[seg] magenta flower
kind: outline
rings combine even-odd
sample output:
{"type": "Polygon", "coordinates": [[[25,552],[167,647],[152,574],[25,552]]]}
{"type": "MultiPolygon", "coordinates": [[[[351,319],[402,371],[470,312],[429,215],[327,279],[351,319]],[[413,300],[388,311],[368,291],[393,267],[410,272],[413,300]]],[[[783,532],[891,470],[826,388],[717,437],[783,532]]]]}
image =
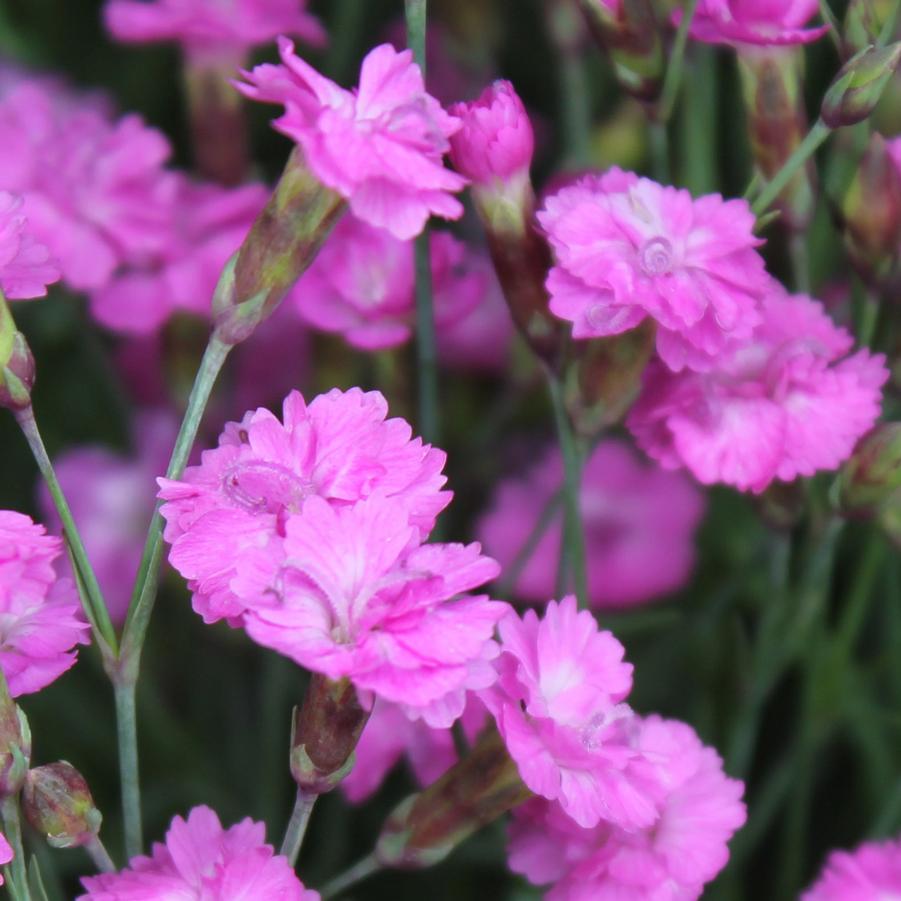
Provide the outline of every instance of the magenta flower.
{"type": "Polygon", "coordinates": [[[851,453],[856,442],[873,424],[880,414],[881,387],[888,377],[884,357],[862,350],[847,357],[854,341],[848,332],[832,323],[818,302],[802,295],[788,296],[774,281],[763,309],[764,321],[748,345],[725,356],[711,373],[673,373],[655,363],[646,372],[643,392],[626,422],[642,448],[668,470],[685,466],[702,484],[719,482],[760,493],[775,479],[785,481],[838,467],[851,453]]]}
{"type": "Polygon", "coordinates": [[[348,677],[359,690],[402,705],[407,712],[436,727],[447,727],[463,712],[466,691],[487,688],[496,678],[489,661],[498,652],[492,638],[496,624],[509,608],[484,596],[459,597],[497,576],[499,568],[493,559],[481,556],[479,545],[420,544],[419,530],[410,523],[406,500],[378,491],[350,506],[336,507],[321,497],[309,496],[300,514],[287,517],[283,564],[273,573],[270,554],[263,550],[247,563],[235,584],[243,597],[252,597],[244,613],[244,628],[254,640],[283,654],[308,669],[334,680],[348,677]]]}
{"type": "MultiPolygon", "coordinates": [[[[690,575],[695,560],[694,534],[704,511],[703,497],[689,480],[642,463],[624,443],[611,439],[598,445],[584,465],[581,493],[581,510],[587,553],[589,600],[599,608],[638,604],[680,588],[690,575]]],[[[505,569],[513,564],[531,536],[546,506],[563,484],[563,465],[559,450],[553,448],[523,477],[506,479],[499,484],[490,508],[478,524],[477,535],[487,550],[505,569]]],[[[552,595],[563,530],[563,513],[559,510],[518,576],[512,590],[516,599],[539,602],[552,595]]]]}
{"type": "Polygon", "coordinates": [[[75,645],[87,643],[86,633],[89,627],[80,617],[80,607],[74,585],[67,579],[58,579],[53,562],[64,552],[61,538],[47,535],[43,526],[33,523],[29,517],[13,511],[0,511],[0,665],[13,697],[35,692],[45,687],[74,665],[76,657],[75,645]]]}
{"type": "Polygon", "coordinates": [[[587,338],[618,334],[633,328],[649,316],[657,322],[657,351],[672,370],[709,368],[724,350],[748,339],[759,320],[759,303],[770,282],[756,248],[762,242],[753,235],[755,218],[745,200],[725,200],[717,194],[694,199],[687,191],[666,186],[613,168],[602,176],[589,176],[547,198],[538,218],[547,235],[557,260],[547,279],[551,312],[573,324],[573,337],[587,338]]]}
{"type": "Polygon", "coordinates": [[[107,29],[118,40],[129,43],[177,41],[192,60],[202,60],[242,57],[249,49],[272,41],[281,34],[294,36],[312,45],[322,45],[326,38],[325,31],[316,17],[306,11],[307,0],[153,0],[107,0],[103,15],[107,29]]]}
{"type": "MultiPolygon", "coordinates": [[[[767,46],[809,43],[819,38],[829,30],[828,25],[812,28],[804,27],[819,9],[817,0],[700,0],[690,28],[690,37],[706,43],[736,45],[746,44],[767,46]]],[[[673,17],[677,25],[683,12],[677,10],[673,17]]]]}
{"type": "Polygon", "coordinates": [[[721,760],[713,749],[703,746],[689,725],[653,716],[634,720],[636,745],[648,763],[657,768],[660,789],[660,815],[649,828],[628,830],[603,822],[591,829],[580,829],[557,804],[539,799],[516,810],[510,831],[509,862],[511,869],[537,884],[555,884],[545,897],[550,901],[691,901],[701,896],[705,884],[712,880],[728,861],[728,841],[746,820],[742,783],[724,776],[721,760]]]}
{"type": "Polygon", "coordinates": [[[864,843],[853,851],[835,851],[830,854],[819,878],[801,897],[801,901],[877,901],[901,896],[901,838],[888,841],[864,843]]]}
{"type": "Polygon", "coordinates": [[[0,290],[7,299],[23,299],[46,296],[46,286],[58,280],[60,276],[59,269],[52,260],[48,249],[35,238],[28,228],[25,218],[20,214],[22,198],[0,190],[0,290]]]}
{"type": "MultiPolygon", "coordinates": [[[[54,462],[56,472],[71,507],[114,623],[124,622],[142,553],[147,527],[154,509],[156,474],[165,470],[177,431],[177,423],[168,411],[159,410],[140,413],[135,428],[134,454],[127,456],[104,447],[78,447],[63,453],[54,462]]],[[[40,504],[44,519],[59,531],[60,523],[49,492],[42,482],[40,490],[40,504]]]]}
{"type": "Polygon", "coordinates": [[[217,815],[207,806],[193,808],[186,820],[178,816],[174,818],[166,835],[165,843],[154,843],[151,856],[139,856],[132,859],[129,868],[120,872],[81,878],[86,893],[79,896],[80,901],[146,901],[163,898],[181,901],[243,901],[247,899],[270,899],[274,901],[318,901],[319,893],[304,888],[285,857],[274,853],[273,848],[265,842],[265,826],[248,818],[227,829],[223,828],[217,815]]]}
{"type": "Polygon", "coordinates": [[[491,713],[526,786],[538,795],[558,802],[567,815],[582,827],[592,827],[603,819],[631,828],[648,826],[658,817],[654,800],[647,792],[643,777],[631,768],[637,754],[629,747],[627,723],[632,719],[631,710],[622,702],[632,688],[632,666],[623,661],[624,649],[610,632],[599,632],[595,619],[588,611],[577,611],[575,599],[570,596],[559,603],[550,601],[540,622],[534,610],[520,618],[511,612],[500,624],[502,654],[496,664],[499,675],[497,684],[480,695],[491,713]]]}
{"type": "Polygon", "coordinates": [[[241,423],[228,423],[217,448],[203,452],[201,465],[187,467],[181,481],[160,480],[166,540],[172,544],[169,561],[189,581],[195,610],[209,623],[227,616],[237,622],[249,600],[235,593],[247,561],[267,555],[269,575],[283,563],[286,519],[303,510],[309,497],[319,496],[336,506],[348,506],[375,492],[402,500],[419,537],[429,534],[437,516],[450,500],[449,492],[442,491],[445,454],[411,437],[410,425],[400,419],[387,419],[387,404],[382,394],[352,389],[344,393],[336,389],[306,404],[299,392],[290,393],[283,404],[284,424],[265,408],[247,414],[241,423]]]}
{"type": "Polygon", "coordinates": [[[282,65],[261,65],[245,75],[249,83],[238,86],[251,99],[284,104],[285,112],[273,125],[302,146],[307,163],[320,181],[348,200],[354,215],[402,240],[417,236],[431,214],[455,220],[464,210],[452,193],[462,189],[465,179],[442,166],[450,135],[460,126],[459,120],[445,113],[438,102],[425,91],[421,73],[408,51],[399,52],[386,43],[375,48],[363,59],[358,90],[348,91],[325,78],[294,54],[291,42],[282,38],[279,43],[282,65]]]}

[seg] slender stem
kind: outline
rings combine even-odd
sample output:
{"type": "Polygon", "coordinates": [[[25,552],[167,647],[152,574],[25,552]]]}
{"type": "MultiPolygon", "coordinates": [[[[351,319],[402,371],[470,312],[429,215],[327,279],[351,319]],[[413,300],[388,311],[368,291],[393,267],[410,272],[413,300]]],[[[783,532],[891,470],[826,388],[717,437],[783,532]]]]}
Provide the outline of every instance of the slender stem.
{"type": "Polygon", "coordinates": [[[795,289],[798,293],[809,294],[811,290],[810,273],[810,264],[807,243],[807,234],[802,231],[796,231],[789,236],[789,252],[791,260],[795,289]]]}
{"type": "Polygon", "coordinates": [[[819,118],[801,143],[786,161],[781,168],[765,186],[752,205],[752,212],[759,218],[776,199],[794,175],[807,161],[822,144],[831,133],[831,129],[819,118]]]}
{"type": "Polygon", "coordinates": [[[673,44],[657,111],[658,120],[665,123],[671,116],[681,81],[689,29],[698,5],[698,0],[689,0],[678,27],[675,39],[673,44]]]}
{"type": "Polygon", "coordinates": [[[871,347],[875,337],[881,306],[881,298],[874,295],[873,291],[867,286],[862,286],[862,302],[860,310],[860,317],[858,327],[858,339],[861,346],[871,347]]]}
{"type": "Polygon", "coordinates": [[[136,683],[132,680],[114,681],[114,693],[116,714],[121,796],[124,824],[126,853],[129,859],[142,853],[143,847],[143,840],[136,719],[136,683]]]}
{"type": "Polygon", "coordinates": [[[31,896],[27,876],[24,847],[22,837],[18,795],[12,795],[3,799],[2,804],[2,816],[5,835],[13,851],[13,858],[9,868],[12,876],[11,883],[15,885],[19,896],[24,901],[31,901],[31,896]]]}
{"type": "Polygon", "coordinates": [[[405,0],[405,12],[408,47],[412,50],[415,61],[422,71],[424,78],[426,70],[426,59],[425,44],[427,17],[427,0],[405,0]]]}
{"type": "Polygon", "coordinates": [[[548,374],[548,383],[553,406],[555,423],[564,464],[564,501],[565,519],[564,540],[561,546],[561,556],[568,555],[571,562],[575,592],[580,608],[587,608],[586,556],[580,504],[581,478],[581,454],[569,421],[564,400],[562,383],[552,374],[548,374]]]}
{"type": "Polygon", "coordinates": [[[880,534],[874,532],[867,542],[859,561],[851,592],[838,625],[835,640],[835,651],[837,655],[833,663],[846,662],[852,653],[869,603],[874,593],[873,589],[885,555],[886,548],[880,534]]]}
{"type": "Polygon", "coordinates": [[[895,0],[892,10],[884,23],[877,40],[877,46],[882,47],[886,46],[895,34],[899,18],[899,14],[901,14],[901,0],[895,0]]]}
{"type": "Polygon", "coordinates": [[[681,171],[680,183],[696,195],[712,193],[718,183],[718,157],[717,150],[718,134],[716,125],[717,99],[716,59],[711,48],[697,46],[692,59],[691,88],[683,97],[678,129],[681,171]]]}
{"type": "Polygon", "coordinates": [[[325,901],[338,895],[350,887],[379,871],[381,866],[374,854],[370,853],[364,857],[326,885],[320,892],[321,898],[325,901]]]}
{"type": "Polygon", "coordinates": [[[86,615],[98,639],[114,656],[118,651],[118,643],[100,587],[68,504],[42,439],[34,414],[33,407],[29,406],[14,414],[49,490],[62,524],[68,545],[76,566],[77,575],[84,590],[80,595],[86,615]]]}
{"type": "Polygon", "coordinates": [[[830,26],[830,37],[837,50],[841,52],[841,26],[831,9],[828,0],[819,0],[819,10],[824,23],[830,26]]]}
{"type": "Polygon", "coordinates": [[[295,865],[301,848],[313,808],[318,798],[318,794],[306,792],[298,786],[294,807],[281,846],[280,853],[287,858],[292,867],[295,865]]]}
{"type": "Polygon", "coordinates": [[[651,154],[652,169],[656,180],[667,185],[671,179],[669,153],[669,140],[666,122],[661,121],[650,121],[648,125],[648,137],[651,154]]]}
{"type": "Polygon", "coordinates": [[[85,849],[100,872],[105,873],[114,872],[117,868],[98,835],[94,837],[85,845],[85,849]]]}
{"type": "Polygon", "coordinates": [[[498,586],[497,593],[499,597],[506,597],[515,587],[516,583],[560,509],[564,493],[562,489],[553,494],[544,507],[532,531],[511,564],[498,586]]]}

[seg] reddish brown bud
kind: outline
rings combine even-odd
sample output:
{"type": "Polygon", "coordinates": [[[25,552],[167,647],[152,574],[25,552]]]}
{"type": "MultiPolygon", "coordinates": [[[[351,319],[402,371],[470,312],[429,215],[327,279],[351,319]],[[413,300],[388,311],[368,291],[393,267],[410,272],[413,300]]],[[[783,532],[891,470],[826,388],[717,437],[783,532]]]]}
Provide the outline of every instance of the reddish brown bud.
{"type": "Polygon", "coordinates": [[[843,467],[839,480],[838,504],[842,512],[853,515],[868,515],[888,501],[901,486],[901,422],[879,424],[861,440],[852,456],[843,467]]]}
{"type": "Polygon", "coordinates": [[[77,847],[90,844],[99,833],[102,817],[96,808],[86,780],[72,765],[65,760],[28,770],[22,797],[23,809],[27,818],[34,828],[43,835],[52,847],[61,848],[77,847]]]}
{"type": "Polygon", "coordinates": [[[827,126],[834,128],[853,125],[864,120],[872,113],[897,67],[901,54],[901,41],[883,48],[872,46],[860,51],[843,66],[826,92],[821,109],[821,117],[827,126]]]}

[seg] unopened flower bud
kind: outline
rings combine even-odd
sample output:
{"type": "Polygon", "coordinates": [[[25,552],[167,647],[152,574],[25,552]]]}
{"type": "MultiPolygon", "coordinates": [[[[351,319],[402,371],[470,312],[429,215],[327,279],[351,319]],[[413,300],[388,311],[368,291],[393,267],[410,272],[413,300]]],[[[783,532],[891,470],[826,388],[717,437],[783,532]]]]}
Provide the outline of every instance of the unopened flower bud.
{"type": "Polygon", "coordinates": [[[35,378],[35,366],[32,354],[25,338],[17,329],[5,299],[0,295],[0,405],[15,412],[27,408],[31,403],[31,392],[35,378]]]}
{"type": "Polygon", "coordinates": [[[31,737],[29,725],[25,715],[10,696],[5,677],[0,673],[0,799],[16,794],[21,788],[25,780],[29,765],[31,750],[31,737]]]}
{"type": "Polygon", "coordinates": [[[842,512],[853,515],[868,515],[885,503],[901,486],[901,423],[893,422],[880,424],[864,437],[842,469],[838,485],[838,505],[842,512]]]}
{"type": "Polygon", "coordinates": [[[843,66],[826,92],[821,111],[821,117],[825,124],[831,128],[853,125],[866,119],[876,106],[885,88],[892,76],[901,58],[901,41],[883,48],[871,46],[859,52],[843,66]]]}
{"type": "Polygon", "coordinates": [[[846,12],[842,30],[842,49],[844,56],[848,58],[876,42],[892,11],[894,0],[850,0],[846,12]]]}
{"type": "Polygon", "coordinates": [[[68,762],[61,761],[34,768],[28,771],[23,790],[22,800],[24,813],[34,828],[43,835],[51,846],[57,848],[79,847],[92,843],[100,831],[102,816],[95,806],[88,784],[82,775],[68,762]]]}
{"type": "Polygon", "coordinates": [[[322,794],[336,787],[353,766],[353,753],[371,711],[361,706],[355,686],[348,680],[332,681],[319,674],[313,674],[301,707],[295,708],[291,740],[290,767],[292,776],[300,789],[309,794],[322,794]]]}

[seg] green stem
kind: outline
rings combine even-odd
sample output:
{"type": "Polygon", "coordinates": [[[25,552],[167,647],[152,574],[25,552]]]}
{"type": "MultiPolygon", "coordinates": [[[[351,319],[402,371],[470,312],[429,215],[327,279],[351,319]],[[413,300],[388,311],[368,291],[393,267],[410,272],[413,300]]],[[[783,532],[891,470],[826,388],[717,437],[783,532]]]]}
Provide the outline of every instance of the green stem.
{"type": "Polygon", "coordinates": [[[564,493],[562,489],[553,494],[544,507],[532,531],[529,535],[525,543],[517,554],[498,586],[497,592],[498,596],[504,598],[513,591],[521,573],[532,557],[539,544],[559,511],[563,498],[564,493]]]}
{"type": "Polygon", "coordinates": [[[426,71],[426,59],[425,44],[427,17],[427,0],[405,0],[405,12],[408,47],[412,50],[415,61],[422,71],[424,78],[426,71]]]}
{"type": "Polygon", "coordinates": [[[295,866],[304,838],[313,808],[318,798],[318,794],[306,792],[298,786],[294,807],[281,845],[280,854],[287,858],[292,867],[295,866]]]}
{"type": "Polygon", "coordinates": [[[68,546],[74,560],[80,585],[84,586],[84,592],[80,594],[85,613],[105,656],[117,654],[118,643],[100,587],[68,504],[42,439],[34,414],[33,407],[29,406],[16,412],[16,419],[31,450],[43,478],[46,483],[63,526],[68,546]]]}
{"type": "Polygon", "coordinates": [[[830,26],[830,37],[836,49],[841,53],[841,26],[831,9],[828,0],[819,0],[819,10],[824,23],[830,26]]]}
{"type": "Polygon", "coordinates": [[[675,39],[673,44],[657,110],[657,119],[665,124],[671,116],[681,81],[684,65],[684,59],[689,29],[698,5],[698,0],[689,0],[678,27],[675,39]]]}
{"type": "Polygon", "coordinates": [[[836,657],[833,664],[847,662],[853,651],[869,603],[874,594],[873,589],[883,561],[886,549],[881,534],[874,532],[867,542],[859,561],[850,596],[847,601],[835,636],[835,647],[836,657]]]}
{"type": "Polygon", "coordinates": [[[11,884],[15,885],[18,897],[26,901],[32,901],[27,876],[24,847],[22,837],[18,795],[12,795],[3,799],[1,808],[5,835],[13,851],[13,859],[9,867],[11,878],[11,884]]]}
{"type": "Polygon", "coordinates": [[[116,871],[116,867],[99,836],[95,836],[85,845],[85,849],[91,858],[100,873],[108,873],[116,871]]]}
{"type": "Polygon", "coordinates": [[[809,258],[806,233],[802,231],[796,231],[789,236],[789,250],[795,289],[798,293],[809,294],[811,290],[809,258]]]}
{"type": "Polygon", "coordinates": [[[142,853],[143,841],[136,712],[136,680],[114,681],[114,687],[122,810],[123,814],[126,854],[129,859],[142,853]]]}
{"type": "Polygon", "coordinates": [[[679,150],[681,183],[694,195],[713,193],[718,183],[717,170],[717,95],[716,58],[711,48],[698,46],[692,58],[691,89],[684,94],[678,125],[679,150]]]}
{"type": "Polygon", "coordinates": [[[869,287],[862,286],[862,303],[860,309],[860,317],[857,331],[859,344],[864,347],[872,347],[876,333],[881,307],[881,298],[875,295],[869,287]]]}
{"type": "Polygon", "coordinates": [[[651,155],[652,169],[656,180],[664,184],[670,183],[671,178],[669,152],[669,142],[667,124],[662,121],[650,121],[648,125],[648,136],[651,155]]]}
{"type": "Polygon", "coordinates": [[[795,174],[808,160],[831,134],[831,129],[819,118],[803,140],[782,167],[764,187],[752,205],[752,211],[758,219],[766,212],[795,174]]]}
{"type": "Polygon", "coordinates": [[[352,886],[380,870],[381,866],[374,854],[370,853],[326,885],[320,892],[321,898],[325,901],[338,895],[352,886]]]}
{"type": "Polygon", "coordinates": [[[896,0],[891,12],[884,23],[877,40],[877,47],[884,47],[890,42],[896,31],[901,10],[901,0],[896,0]]]}

